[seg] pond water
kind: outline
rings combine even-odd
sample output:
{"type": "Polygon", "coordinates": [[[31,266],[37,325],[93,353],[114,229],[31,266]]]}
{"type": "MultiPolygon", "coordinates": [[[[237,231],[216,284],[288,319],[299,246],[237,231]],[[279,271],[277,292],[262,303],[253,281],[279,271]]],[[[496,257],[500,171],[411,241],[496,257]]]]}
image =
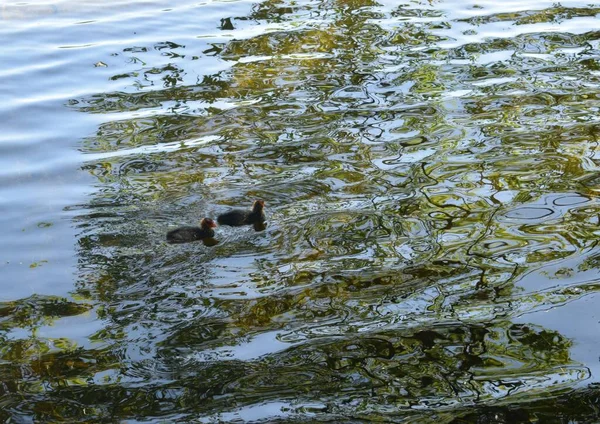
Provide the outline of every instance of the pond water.
{"type": "Polygon", "coordinates": [[[1,69],[0,196],[0,419],[4,422],[434,422],[439,423],[588,422],[597,420],[599,389],[600,276],[600,176],[600,6],[581,1],[389,1],[355,0],[207,1],[4,1],[0,6],[1,69]],[[218,227],[217,243],[166,244],[166,232],[237,207],[248,207],[259,197],[267,202],[267,229],[218,227]]]}

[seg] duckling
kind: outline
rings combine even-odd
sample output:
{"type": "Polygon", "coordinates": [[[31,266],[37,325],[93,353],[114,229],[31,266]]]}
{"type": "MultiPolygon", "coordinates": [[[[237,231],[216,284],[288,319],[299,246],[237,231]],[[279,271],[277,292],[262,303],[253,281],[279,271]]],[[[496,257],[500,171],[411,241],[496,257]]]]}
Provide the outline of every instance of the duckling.
{"type": "Polygon", "coordinates": [[[188,226],[183,226],[168,232],[166,238],[168,243],[185,243],[214,237],[215,233],[213,229],[218,226],[211,218],[203,218],[200,223],[200,227],[188,226]]]}
{"type": "Polygon", "coordinates": [[[250,225],[261,225],[266,219],[264,212],[265,201],[261,200],[256,200],[253,204],[252,209],[248,210],[235,209],[220,215],[217,218],[217,222],[221,225],[235,226],[250,225]]]}

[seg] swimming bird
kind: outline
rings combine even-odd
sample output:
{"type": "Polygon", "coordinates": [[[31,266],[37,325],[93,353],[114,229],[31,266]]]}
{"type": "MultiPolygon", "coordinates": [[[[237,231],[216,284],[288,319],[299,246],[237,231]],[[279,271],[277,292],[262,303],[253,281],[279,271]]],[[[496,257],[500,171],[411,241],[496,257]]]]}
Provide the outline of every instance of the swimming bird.
{"type": "Polygon", "coordinates": [[[200,227],[190,226],[183,226],[168,232],[166,238],[169,243],[185,243],[214,237],[215,231],[212,229],[218,226],[211,218],[203,218],[200,223],[200,227]]]}
{"type": "Polygon", "coordinates": [[[256,200],[253,204],[252,209],[248,210],[235,209],[220,215],[217,218],[217,222],[221,225],[235,226],[252,225],[252,224],[257,225],[261,224],[266,220],[264,210],[265,202],[262,200],[256,200]]]}

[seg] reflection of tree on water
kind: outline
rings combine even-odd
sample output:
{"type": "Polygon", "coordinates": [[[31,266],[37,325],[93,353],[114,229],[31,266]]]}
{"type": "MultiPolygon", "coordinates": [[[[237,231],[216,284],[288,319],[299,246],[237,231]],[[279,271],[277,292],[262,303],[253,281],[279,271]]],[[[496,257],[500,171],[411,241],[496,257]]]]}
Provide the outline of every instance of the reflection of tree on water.
{"type": "MultiPolygon", "coordinates": [[[[83,168],[98,178],[97,192],[75,221],[80,228],[78,293],[95,301],[102,326],[85,347],[56,345],[56,350],[33,355],[23,343],[3,338],[2,359],[13,361],[0,367],[9,397],[7,411],[21,410],[41,420],[65,417],[192,419],[282,400],[293,415],[338,419],[401,419],[412,414],[450,421],[462,415],[474,421],[491,413],[521,419],[550,414],[542,398],[559,395],[590,375],[569,358],[570,341],[548,329],[511,323],[512,316],[566,302],[579,295],[561,287],[523,295],[514,285],[530,272],[588,249],[596,237],[598,206],[592,195],[583,204],[568,204],[564,213],[538,222],[513,213],[516,208],[546,201],[548,193],[572,193],[590,185],[592,170],[584,163],[593,123],[570,123],[571,101],[561,86],[533,95],[513,94],[545,89],[528,74],[540,71],[549,77],[560,71],[537,67],[518,50],[533,47],[548,54],[574,40],[528,35],[525,40],[493,39],[456,48],[440,48],[444,29],[456,23],[439,21],[440,13],[426,8],[380,10],[375,3],[354,1],[296,5],[263,1],[248,19],[286,23],[313,16],[298,30],[276,31],[220,44],[212,51],[223,60],[240,61],[225,71],[199,77],[198,84],[186,84],[197,63],[182,44],[158,43],[149,49],[125,49],[140,70],[114,75],[140,91],[105,93],[72,102],[81,112],[117,115],[81,145],[82,152],[96,155],[83,168]],[[223,232],[219,244],[208,248],[200,243],[176,247],[162,243],[167,223],[194,219],[261,196],[273,206],[269,226],[263,233],[223,232]],[[510,60],[479,64],[479,55],[516,49],[510,60]],[[143,56],[156,51],[173,62],[159,67],[143,56]],[[398,18],[416,17],[438,20],[402,23],[398,18]],[[473,84],[515,76],[505,84],[473,84]],[[522,401],[523,407],[518,414],[505,405],[522,401]],[[472,414],[470,405],[481,405],[485,409],[472,414]],[[141,153],[134,149],[150,146],[157,150],[141,153]],[[24,388],[15,383],[25,380],[33,382],[24,388]]],[[[18,320],[18,308],[0,307],[6,331],[39,325],[46,313],[26,324],[18,320]]],[[[585,391],[573,400],[582,404],[582,420],[593,397],[585,391]]],[[[582,284],[581,290],[596,291],[596,286],[582,284]]]]}

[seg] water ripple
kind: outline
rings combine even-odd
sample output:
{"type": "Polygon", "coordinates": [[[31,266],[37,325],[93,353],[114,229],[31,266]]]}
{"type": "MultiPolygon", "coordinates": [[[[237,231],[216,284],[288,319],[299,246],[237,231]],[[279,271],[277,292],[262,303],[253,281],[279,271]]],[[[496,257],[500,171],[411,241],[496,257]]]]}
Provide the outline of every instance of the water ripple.
{"type": "MultiPolygon", "coordinates": [[[[7,282],[0,307],[0,419],[7,421],[317,421],[456,422],[553,420],[573,391],[599,379],[588,355],[594,343],[556,328],[546,312],[569,310],[577,321],[592,322],[575,305],[596,299],[600,213],[598,201],[598,78],[600,70],[596,6],[570,1],[562,4],[482,1],[472,5],[452,0],[427,3],[306,1],[294,2],[118,2],[104,4],[57,1],[0,6],[7,67],[0,71],[0,85],[9,98],[0,107],[4,116],[0,202],[6,210],[0,220],[5,239],[1,268],[7,282]],[[166,244],[165,232],[236,207],[248,208],[259,197],[267,202],[267,225],[264,229],[219,227],[214,243],[166,244]]],[[[572,421],[589,422],[589,405],[576,406],[572,421]]]]}

